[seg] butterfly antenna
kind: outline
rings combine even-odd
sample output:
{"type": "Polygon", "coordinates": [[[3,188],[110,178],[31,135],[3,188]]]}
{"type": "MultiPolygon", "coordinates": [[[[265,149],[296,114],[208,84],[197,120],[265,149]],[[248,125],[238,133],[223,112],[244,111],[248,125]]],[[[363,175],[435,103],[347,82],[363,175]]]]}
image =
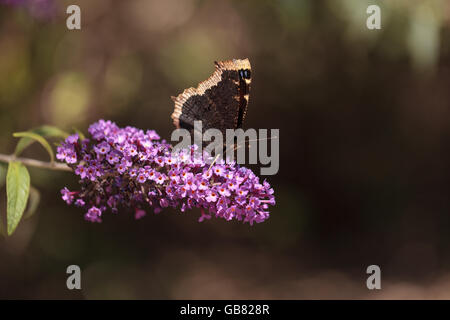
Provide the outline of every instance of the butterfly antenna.
{"type": "MultiPolygon", "coordinates": [[[[234,144],[231,146],[229,147],[234,147],[234,151],[236,151],[244,146],[246,142],[251,142],[258,141],[256,142],[262,141],[276,139],[278,139],[278,137],[276,136],[267,138],[259,139],[261,138],[256,139],[252,139],[245,141],[244,140],[244,144],[234,144]]],[[[251,146],[252,145],[247,146],[250,148],[251,146]]]]}
{"type": "Polygon", "coordinates": [[[207,171],[209,171],[218,159],[220,155],[219,153],[218,156],[217,154],[215,158],[209,167],[207,171]]]}
{"type": "Polygon", "coordinates": [[[248,142],[259,141],[263,141],[267,140],[278,139],[278,137],[276,136],[272,137],[271,137],[260,139],[261,138],[256,139],[252,139],[248,140],[248,142]]]}

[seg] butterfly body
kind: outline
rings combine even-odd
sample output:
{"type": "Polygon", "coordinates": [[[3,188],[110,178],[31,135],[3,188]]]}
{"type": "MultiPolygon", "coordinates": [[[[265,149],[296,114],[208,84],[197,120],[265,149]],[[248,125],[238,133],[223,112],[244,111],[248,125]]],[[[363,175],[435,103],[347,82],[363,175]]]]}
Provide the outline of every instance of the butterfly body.
{"type": "Polygon", "coordinates": [[[184,128],[192,131],[194,127],[194,121],[202,121],[203,131],[212,128],[218,129],[225,135],[225,129],[234,129],[242,127],[243,122],[245,118],[248,105],[251,80],[251,66],[248,59],[234,59],[225,61],[215,62],[215,71],[208,79],[200,83],[197,88],[188,88],[176,97],[172,97],[175,104],[174,112],[172,113],[172,117],[174,124],[177,128],[184,128]]]}

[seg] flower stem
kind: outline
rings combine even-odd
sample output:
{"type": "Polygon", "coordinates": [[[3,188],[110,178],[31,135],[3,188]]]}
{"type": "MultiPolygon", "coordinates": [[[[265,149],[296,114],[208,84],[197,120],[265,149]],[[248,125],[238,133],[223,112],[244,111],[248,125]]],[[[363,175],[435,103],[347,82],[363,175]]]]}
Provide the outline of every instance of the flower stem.
{"type": "Polygon", "coordinates": [[[46,162],[38,160],[27,158],[15,157],[14,155],[10,155],[0,154],[0,161],[2,162],[19,161],[26,165],[41,168],[63,171],[72,171],[72,169],[68,166],[66,164],[53,162],[46,162]]]}

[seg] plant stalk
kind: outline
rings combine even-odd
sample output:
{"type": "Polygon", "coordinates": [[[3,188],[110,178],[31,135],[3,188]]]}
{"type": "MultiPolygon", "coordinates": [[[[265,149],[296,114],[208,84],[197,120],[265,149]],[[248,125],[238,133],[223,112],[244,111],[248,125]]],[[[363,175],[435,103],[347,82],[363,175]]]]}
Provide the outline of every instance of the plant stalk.
{"type": "Polygon", "coordinates": [[[52,170],[67,171],[72,171],[72,169],[68,166],[66,164],[53,162],[48,162],[27,158],[17,157],[13,155],[10,155],[0,154],[0,161],[2,162],[19,161],[26,165],[35,167],[48,169],[52,170]]]}

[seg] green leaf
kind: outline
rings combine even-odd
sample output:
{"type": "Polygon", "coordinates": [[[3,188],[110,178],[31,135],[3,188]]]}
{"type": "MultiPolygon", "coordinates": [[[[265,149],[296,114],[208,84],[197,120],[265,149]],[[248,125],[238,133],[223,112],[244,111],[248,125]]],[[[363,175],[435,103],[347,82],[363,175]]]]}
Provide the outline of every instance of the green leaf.
{"type": "Polygon", "coordinates": [[[54,162],[54,154],[53,150],[50,145],[45,138],[35,133],[31,132],[19,132],[12,135],[15,137],[25,137],[33,139],[37,141],[46,149],[50,156],[51,162],[54,162]]]}
{"type": "Polygon", "coordinates": [[[12,161],[9,163],[6,182],[7,196],[7,232],[10,236],[15,230],[20,221],[25,210],[29,194],[30,184],[30,177],[27,168],[20,162],[16,161],[12,161]]]}
{"type": "Polygon", "coordinates": [[[35,212],[40,202],[41,196],[39,190],[38,190],[32,186],[30,186],[29,198],[28,203],[27,209],[23,216],[24,216],[24,219],[27,219],[31,217],[35,212]]]}
{"type": "MultiPolygon", "coordinates": [[[[45,125],[40,127],[39,127],[28,131],[39,135],[45,137],[57,137],[65,139],[69,134],[56,127],[45,125]]],[[[34,139],[27,137],[22,137],[19,141],[16,147],[15,154],[18,156],[21,152],[35,141],[34,139]]]]}

